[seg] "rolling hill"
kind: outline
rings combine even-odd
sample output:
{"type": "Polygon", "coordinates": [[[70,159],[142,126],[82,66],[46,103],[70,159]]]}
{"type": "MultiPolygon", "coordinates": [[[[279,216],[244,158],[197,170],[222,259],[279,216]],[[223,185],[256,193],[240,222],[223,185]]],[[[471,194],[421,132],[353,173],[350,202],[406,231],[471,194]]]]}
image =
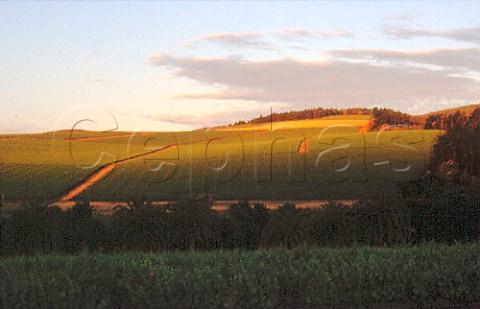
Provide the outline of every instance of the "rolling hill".
{"type": "Polygon", "coordinates": [[[432,112],[425,114],[417,115],[413,115],[411,116],[414,121],[424,124],[429,115],[443,115],[447,116],[455,114],[457,112],[464,113],[468,116],[472,114],[476,109],[480,108],[480,104],[473,104],[471,105],[463,106],[455,108],[440,110],[432,112]]]}
{"type": "Polygon", "coordinates": [[[411,180],[422,173],[438,131],[415,130],[382,132],[365,132],[360,129],[371,119],[369,115],[335,115],[322,119],[281,121],[272,123],[247,124],[186,132],[146,132],[134,133],[122,132],[114,133],[78,131],[55,134],[20,135],[2,140],[0,151],[2,155],[0,166],[0,185],[7,201],[51,201],[78,199],[97,201],[126,201],[136,198],[145,198],[156,201],[173,200],[205,194],[224,200],[301,200],[354,199],[364,192],[382,187],[394,188],[397,182],[411,180]]]}

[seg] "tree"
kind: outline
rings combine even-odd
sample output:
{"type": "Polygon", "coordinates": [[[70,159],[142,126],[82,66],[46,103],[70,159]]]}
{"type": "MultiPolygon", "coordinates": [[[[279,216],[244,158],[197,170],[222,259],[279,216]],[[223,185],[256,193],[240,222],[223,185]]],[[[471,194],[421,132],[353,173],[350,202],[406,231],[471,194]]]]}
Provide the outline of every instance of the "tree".
{"type": "Polygon", "coordinates": [[[356,232],[358,242],[373,246],[396,245],[404,245],[410,242],[413,230],[410,214],[403,200],[398,198],[391,194],[382,193],[380,194],[371,194],[360,199],[351,206],[351,213],[355,218],[357,227],[356,232]]]}
{"type": "Polygon", "coordinates": [[[125,250],[156,251],[169,248],[169,227],[167,210],[165,206],[155,206],[150,203],[143,201],[138,200],[129,202],[129,209],[122,208],[115,212],[112,216],[110,232],[115,247],[125,250]]]}
{"type": "Polygon", "coordinates": [[[64,248],[63,237],[63,214],[60,208],[56,207],[41,206],[33,203],[27,205],[23,205],[20,211],[11,215],[9,218],[5,219],[4,236],[2,244],[2,251],[6,254],[19,254],[46,253],[63,252],[64,248]]]}
{"type": "Polygon", "coordinates": [[[440,136],[434,146],[426,175],[416,181],[402,185],[403,195],[411,212],[415,229],[415,241],[430,240],[449,242],[460,240],[465,241],[479,238],[480,226],[480,131],[479,123],[480,109],[476,109],[469,118],[459,112],[447,117],[445,122],[446,132],[440,136]]]}
{"type": "Polygon", "coordinates": [[[322,246],[335,247],[340,247],[350,245],[355,243],[357,234],[356,227],[355,217],[351,215],[351,207],[335,201],[329,201],[327,205],[315,211],[312,224],[312,237],[314,240],[315,244],[322,246]]]}
{"type": "Polygon", "coordinates": [[[442,114],[434,114],[428,116],[425,123],[424,129],[429,130],[441,130],[445,128],[445,116],[442,114]]]}
{"type": "Polygon", "coordinates": [[[93,217],[94,209],[89,202],[76,201],[74,206],[65,212],[64,229],[65,248],[66,252],[71,253],[78,252],[86,248],[93,250],[99,249],[105,245],[107,234],[106,226],[100,221],[93,217]]]}
{"type": "Polygon", "coordinates": [[[377,130],[381,128],[385,125],[392,126],[412,126],[414,123],[408,114],[403,113],[383,108],[385,109],[373,108],[373,122],[371,130],[377,130]]]}
{"type": "Polygon", "coordinates": [[[480,128],[478,125],[478,118],[480,115],[480,111],[476,110],[468,119],[464,114],[458,112],[448,117],[448,124],[446,132],[438,138],[437,142],[434,146],[430,162],[429,171],[437,177],[445,182],[460,184],[478,184],[480,180],[480,128]]]}
{"type": "Polygon", "coordinates": [[[216,218],[216,212],[211,209],[211,203],[187,199],[172,204],[169,209],[169,229],[171,233],[171,244],[174,249],[179,249],[193,251],[199,249],[208,249],[217,248],[219,243],[219,229],[216,218]]]}
{"type": "Polygon", "coordinates": [[[294,204],[286,203],[280,207],[279,207],[277,211],[273,212],[262,234],[261,243],[261,247],[272,247],[281,246],[290,249],[298,245],[310,243],[311,239],[309,233],[311,229],[310,225],[311,221],[311,217],[306,210],[298,209],[294,204]]]}
{"type": "Polygon", "coordinates": [[[261,235],[264,228],[268,221],[269,214],[265,205],[260,203],[252,205],[247,201],[241,201],[235,204],[231,204],[228,212],[232,222],[234,233],[234,243],[236,248],[251,249],[257,249],[260,244],[261,235]]]}
{"type": "Polygon", "coordinates": [[[447,185],[442,181],[430,175],[414,182],[405,185],[403,194],[409,208],[411,214],[414,231],[413,239],[415,243],[426,241],[433,241],[446,242],[478,240],[480,231],[480,211],[478,195],[472,188],[458,184],[451,184],[447,185]]]}

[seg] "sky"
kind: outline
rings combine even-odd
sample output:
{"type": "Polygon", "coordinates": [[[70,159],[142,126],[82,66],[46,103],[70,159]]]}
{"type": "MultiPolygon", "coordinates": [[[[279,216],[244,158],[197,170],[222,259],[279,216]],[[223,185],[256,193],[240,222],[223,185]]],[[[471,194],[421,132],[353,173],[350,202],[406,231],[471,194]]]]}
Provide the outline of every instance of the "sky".
{"type": "Polygon", "coordinates": [[[317,107],[386,107],[414,114],[419,114],[456,106],[480,103],[480,2],[417,2],[341,1],[335,2],[0,2],[0,133],[25,133],[69,129],[148,131],[187,130],[224,124],[268,114],[271,108],[276,112],[317,107]]]}

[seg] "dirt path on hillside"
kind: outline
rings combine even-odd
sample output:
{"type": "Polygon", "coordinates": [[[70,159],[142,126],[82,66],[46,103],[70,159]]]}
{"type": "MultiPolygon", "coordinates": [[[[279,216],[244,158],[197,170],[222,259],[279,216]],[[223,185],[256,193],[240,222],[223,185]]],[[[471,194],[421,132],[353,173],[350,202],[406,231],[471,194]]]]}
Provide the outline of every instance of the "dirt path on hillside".
{"type": "Polygon", "coordinates": [[[62,202],[68,201],[77,196],[83,192],[88,188],[95,184],[103,179],[113,171],[115,167],[127,161],[142,157],[176,148],[176,145],[170,145],[165,147],[141,154],[132,156],[124,159],[119,160],[106,164],[102,166],[96,170],[82,181],[76,187],[71,190],[65,195],[58,200],[62,202]]]}
{"type": "Polygon", "coordinates": [[[94,184],[102,179],[107,175],[116,167],[117,163],[111,163],[106,165],[98,170],[92,175],[90,176],[83,182],[78,186],[72,190],[66,195],[60,198],[61,203],[62,202],[67,201],[73,198],[81,193],[94,184]]]}
{"type": "MultiPolygon", "coordinates": [[[[108,139],[123,138],[132,136],[133,132],[128,134],[109,135],[101,136],[93,136],[79,137],[65,138],[61,140],[65,141],[84,141],[99,140],[108,139]]],[[[135,136],[140,136],[156,134],[153,132],[138,132],[140,133],[135,133],[135,136]]]]}
{"type": "MultiPolygon", "coordinates": [[[[103,179],[113,171],[115,167],[125,162],[149,155],[158,153],[172,149],[174,149],[181,145],[197,144],[207,142],[213,139],[207,139],[191,142],[181,143],[177,145],[170,145],[144,153],[136,155],[126,158],[109,163],[101,166],[83,180],[66,194],[59,198],[58,201],[63,202],[69,201],[83,192],[90,187],[97,183],[103,179]]],[[[246,134],[230,136],[218,138],[215,140],[226,140],[238,137],[239,136],[246,136],[256,134],[260,134],[268,132],[270,130],[266,130],[262,131],[258,131],[246,134]]]]}

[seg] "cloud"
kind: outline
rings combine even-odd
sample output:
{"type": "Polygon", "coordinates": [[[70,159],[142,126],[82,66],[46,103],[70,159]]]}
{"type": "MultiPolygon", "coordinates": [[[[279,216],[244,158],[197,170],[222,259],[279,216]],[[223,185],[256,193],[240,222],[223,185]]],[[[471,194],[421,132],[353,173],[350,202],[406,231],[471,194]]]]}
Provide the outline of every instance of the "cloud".
{"type": "Polygon", "coordinates": [[[142,117],[153,120],[157,121],[174,123],[185,124],[191,124],[195,125],[204,124],[211,122],[215,115],[211,114],[198,115],[186,114],[172,114],[168,115],[162,114],[143,114],[142,117]]]}
{"type": "Polygon", "coordinates": [[[276,50],[280,48],[279,45],[283,41],[292,41],[308,39],[316,39],[320,38],[324,39],[353,37],[353,33],[344,30],[326,31],[322,31],[310,29],[299,28],[293,29],[288,28],[271,31],[261,32],[241,32],[217,33],[204,35],[185,42],[183,46],[195,46],[201,44],[213,44],[233,48],[247,48],[271,50],[276,50]]]}
{"type": "Polygon", "coordinates": [[[350,59],[356,59],[377,60],[388,61],[392,63],[410,63],[436,66],[440,69],[459,71],[469,71],[480,72],[480,48],[460,48],[458,49],[438,49],[415,51],[405,51],[378,49],[361,49],[349,50],[331,51],[330,54],[337,57],[342,57],[350,59]]]}
{"type": "MultiPolygon", "coordinates": [[[[239,120],[247,120],[269,111],[266,107],[260,104],[252,105],[252,103],[246,111],[244,102],[240,102],[233,106],[229,106],[229,110],[222,110],[214,112],[196,112],[192,110],[185,110],[163,114],[142,114],[141,116],[147,119],[163,122],[178,124],[189,125],[193,127],[211,127],[235,122],[239,120]]],[[[204,109],[208,111],[208,108],[204,109]]]]}
{"type": "Polygon", "coordinates": [[[422,68],[376,65],[370,63],[335,60],[323,61],[301,61],[289,58],[276,60],[252,61],[236,57],[214,58],[209,59],[189,57],[178,57],[162,54],[150,58],[150,65],[170,68],[175,76],[194,80],[204,85],[221,88],[221,92],[205,95],[187,92],[183,93],[183,98],[244,100],[260,102],[283,102],[294,108],[317,106],[339,107],[384,105],[406,110],[411,106],[420,102],[430,102],[454,100],[467,102],[479,99],[480,86],[478,81],[467,77],[451,76],[444,72],[422,68]]]}
{"type": "Polygon", "coordinates": [[[412,18],[412,14],[410,11],[406,10],[404,10],[394,13],[385,15],[384,18],[385,20],[399,22],[399,21],[403,22],[406,21],[410,21],[412,18]]]}
{"type": "Polygon", "coordinates": [[[266,42],[264,39],[264,35],[260,33],[246,32],[240,32],[238,33],[219,33],[204,35],[198,38],[193,39],[188,41],[183,44],[186,46],[190,46],[195,45],[201,43],[205,43],[228,46],[229,47],[241,47],[245,48],[268,49],[272,49],[275,47],[270,43],[266,42]]]}
{"type": "Polygon", "coordinates": [[[311,30],[309,29],[298,28],[296,29],[282,29],[270,32],[272,35],[285,40],[292,40],[308,38],[321,38],[350,37],[354,37],[354,34],[345,30],[325,31],[311,30]]]}
{"type": "Polygon", "coordinates": [[[438,37],[450,39],[456,41],[465,42],[469,42],[479,44],[480,42],[480,26],[468,28],[455,29],[449,30],[435,30],[417,29],[413,29],[398,25],[384,25],[382,29],[384,33],[388,35],[393,38],[402,39],[408,39],[416,37],[438,37]]]}
{"type": "Polygon", "coordinates": [[[224,124],[231,123],[239,120],[237,112],[222,112],[220,113],[196,114],[180,114],[162,115],[164,114],[141,115],[145,118],[152,120],[177,124],[190,125],[194,127],[209,127],[224,124]]]}

